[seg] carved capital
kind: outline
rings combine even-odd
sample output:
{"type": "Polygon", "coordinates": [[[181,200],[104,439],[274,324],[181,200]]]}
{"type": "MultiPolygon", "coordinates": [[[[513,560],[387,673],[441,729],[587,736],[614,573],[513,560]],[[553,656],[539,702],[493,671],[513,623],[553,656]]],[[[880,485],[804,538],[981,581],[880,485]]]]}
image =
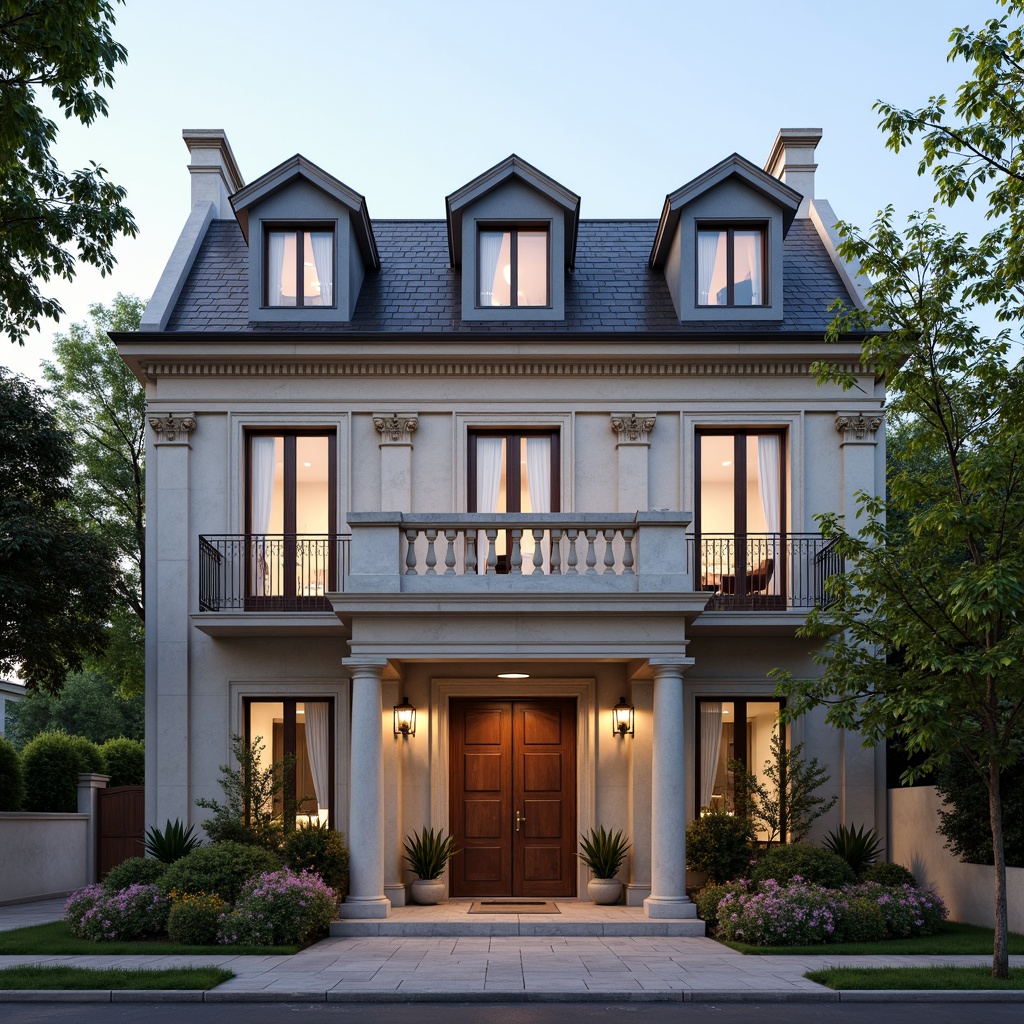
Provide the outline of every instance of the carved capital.
{"type": "Polygon", "coordinates": [[[157,437],[157,443],[188,443],[192,432],[196,427],[196,420],[193,414],[177,414],[169,413],[162,416],[149,416],[149,423],[157,437]]]}
{"type": "Polygon", "coordinates": [[[418,427],[418,416],[414,413],[391,413],[389,414],[374,414],[373,419],[375,428],[381,436],[381,444],[411,444],[411,435],[418,427]]]}
{"type": "Polygon", "coordinates": [[[634,412],[629,414],[611,414],[611,427],[618,435],[618,444],[649,444],[649,434],[653,430],[656,420],[656,415],[652,413],[638,414],[634,412]]]}
{"type": "Polygon", "coordinates": [[[855,442],[870,443],[875,443],[874,436],[884,420],[881,412],[874,412],[868,414],[858,413],[854,415],[838,414],[835,421],[836,429],[843,434],[843,443],[855,442]]]}

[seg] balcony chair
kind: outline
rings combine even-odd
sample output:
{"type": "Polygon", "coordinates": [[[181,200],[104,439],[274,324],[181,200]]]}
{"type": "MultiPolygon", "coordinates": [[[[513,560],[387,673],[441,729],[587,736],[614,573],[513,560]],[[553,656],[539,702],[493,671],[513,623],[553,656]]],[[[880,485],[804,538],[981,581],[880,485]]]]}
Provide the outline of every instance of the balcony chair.
{"type": "MultiPolygon", "coordinates": [[[[746,573],[744,593],[740,596],[749,596],[755,594],[767,592],[774,570],[774,558],[764,558],[756,569],[746,573]]],[[[719,594],[736,596],[736,575],[723,575],[720,580],[719,594]]]]}

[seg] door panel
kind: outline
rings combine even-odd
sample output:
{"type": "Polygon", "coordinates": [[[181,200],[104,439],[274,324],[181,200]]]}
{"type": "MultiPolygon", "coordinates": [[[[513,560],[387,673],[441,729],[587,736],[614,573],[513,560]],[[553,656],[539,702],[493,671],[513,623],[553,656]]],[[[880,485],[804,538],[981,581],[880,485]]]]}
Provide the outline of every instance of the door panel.
{"type": "Polygon", "coordinates": [[[455,896],[567,896],[575,894],[576,781],[575,776],[575,700],[516,701],[454,700],[450,702],[451,831],[461,852],[451,863],[451,892],[455,896]]]}

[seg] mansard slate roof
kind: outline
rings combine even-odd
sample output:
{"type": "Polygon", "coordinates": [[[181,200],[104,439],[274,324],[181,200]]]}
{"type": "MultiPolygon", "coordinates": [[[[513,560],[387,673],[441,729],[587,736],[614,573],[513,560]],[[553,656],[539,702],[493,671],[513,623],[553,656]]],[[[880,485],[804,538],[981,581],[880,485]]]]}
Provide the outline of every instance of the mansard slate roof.
{"type": "Polygon", "coordinates": [[[780,321],[678,321],[664,275],[647,267],[658,220],[581,220],[574,273],[566,275],[564,321],[461,321],[460,271],[450,268],[447,231],[445,221],[385,220],[372,222],[380,256],[380,270],[366,274],[352,320],[347,323],[261,323],[248,320],[248,249],[235,220],[214,220],[210,225],[167,327],[168,332],[321,333],[325,334],[422,333],[486,335],[634,333],[775,335],[806,332],[820,338],[831,320],[828,307],[836,298],[851,299],[812,223],[804,218],[794,221],[784,242],[784,319],[780,321]]]}

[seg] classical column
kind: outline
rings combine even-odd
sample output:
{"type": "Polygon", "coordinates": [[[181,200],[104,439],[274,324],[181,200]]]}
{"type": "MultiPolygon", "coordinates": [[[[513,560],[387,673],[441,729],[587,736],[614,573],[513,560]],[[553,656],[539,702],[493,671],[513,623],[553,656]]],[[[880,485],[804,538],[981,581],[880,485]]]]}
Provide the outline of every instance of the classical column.
{"type": "Polygon", "coordinates": [[[645,915],[651,918],[696,918],[696,908],[686,895],[684,727],[682,675],[690,659],[650,659],[654,675],[651,805],[651,895],[644,900],[645,915]]]}
{"type": "Polygon", "coordinates": [[[650,445],[649,436],[656,422],[656,413],[612,413],[610,426],[619,438],[616,445],[618,488],[617,512],[633,512],[646,510],[650,507],[648,483],[648,452],[650,445]]]}
{"type": "Polygon", "coordinates": [[[338,911],[342,918],[387,918],[391,904],[384,894],[384,866],[385,844],[384,831],[382,713],[382,683],[383,661],[344,659],[352,674],[352,713],[351,717],[349,829],[350,865],[349,895],[338,911]]]}
{"type": "Polygon", "coordinates": [[[412,512],[412,435],[418,427],[418,417],[416,413],[374,413],[373,418],[374,426],[381,438],[379,445],[381,454],[380,511],[412,512]]]}
{"type": "Polygon", "coordinates": [[[629,774],[629,826],[632,839],[630,880],[626,887],[626,901],[628,906],[642,906],[644,901],[651,893],[651,770],[653,714],[653,683],[648,680],[633,680],[628,698],[634,706],[637,726],[634,736],[623,740],[629,744],[630,763],[629,774]]]}
{"type": "Polygon", "coordinates": [[[403,855],[401,836],[402,808],[401,764],[404,744],[409,742],[408,737],[394,736],[393,707],[403,701],[405,683],[394,681],[382,684],[383,744],[382,760],[383,780],[384,834],[385,843],[383,864],[384,876],[384,892],[392,906],[406,906],[406,888],[402,881],[403,855]]]}

